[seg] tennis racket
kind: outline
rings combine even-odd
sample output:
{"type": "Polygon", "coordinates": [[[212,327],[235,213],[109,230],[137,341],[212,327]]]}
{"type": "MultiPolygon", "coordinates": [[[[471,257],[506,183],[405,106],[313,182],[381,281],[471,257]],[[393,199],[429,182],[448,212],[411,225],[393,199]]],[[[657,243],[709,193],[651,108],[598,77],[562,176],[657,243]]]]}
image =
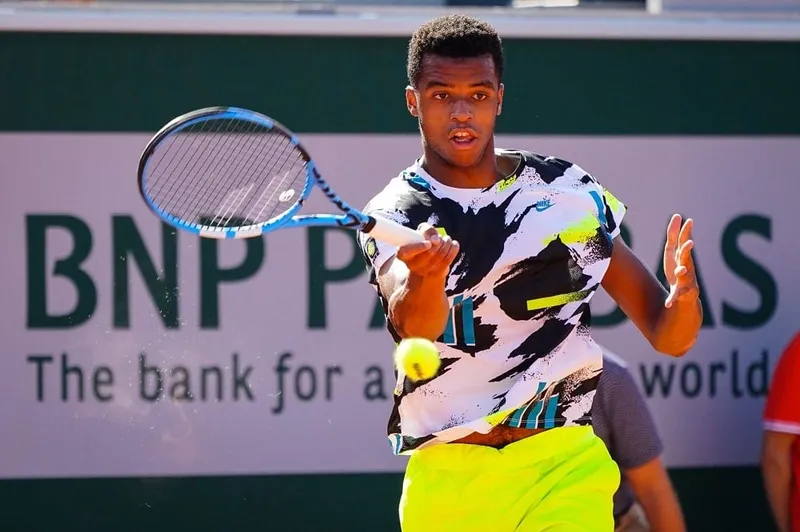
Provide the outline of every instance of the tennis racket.
{"type": "Polygon", "coordinates": [[[256,237],[275,229],[308,226],[333,226],[354,229],[396,246],[422,241],[424,237],[411,229],[383,218],[366,215],[343,201],[320,175],[314,162],[296,135],[272,118],[250,110],[231,107],[211,107],[195,110],[173,119],[154,135],[143,150],[138,169],[138,183],[143,200],[161,219],[175,227],[206,238],[231,239],[256,237]],[[316,185],[342,213],[336,214],[297,214],[316,185]]]}

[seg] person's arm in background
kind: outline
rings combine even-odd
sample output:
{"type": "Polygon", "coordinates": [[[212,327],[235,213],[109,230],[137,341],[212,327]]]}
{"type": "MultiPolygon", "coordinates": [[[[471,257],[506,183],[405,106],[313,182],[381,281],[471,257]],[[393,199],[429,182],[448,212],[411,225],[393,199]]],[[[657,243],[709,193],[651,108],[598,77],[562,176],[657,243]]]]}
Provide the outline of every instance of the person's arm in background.
{"type": "Polygon", "coordinates": [[[651,526],[652,532],[684,532],[686,529],[681,507],[668,474],[659,456],[637,467],[626,469],[625,473],[639,503],[642,507],[651,526]]]}
{"type": "Polygon", "coordinates": [[[663,445],[655,423],[644,399],[629,371],[618,358],[613,356],[604,357],[605,392],[608,396],[610,407],[608,415],[611,430],[615,443],[615,459],[629,483],[651,526],[652,532],[685,532],[685,525],[683,515],[678,499],[662,461],[663,445]]]}
{"type": "Polygon", "coordinates": [[[800,335],[797,335],[783,353],[774,372],[764,411],[764,431],[761,458],[761,467],[765,490],[778,530],[784,532],[790,532],[790,498],[792,478],[791,451],[800,433],[800,335]]]}
{"type": "Polygon", "coordinates": [[[779,532],[790,532],[790,498],[792,478],[790,452],[797,435],[773,431],[766,429],[764,433],[762,448],[761,467],[766,492],[769,503],[777,528],[779,532]]]}

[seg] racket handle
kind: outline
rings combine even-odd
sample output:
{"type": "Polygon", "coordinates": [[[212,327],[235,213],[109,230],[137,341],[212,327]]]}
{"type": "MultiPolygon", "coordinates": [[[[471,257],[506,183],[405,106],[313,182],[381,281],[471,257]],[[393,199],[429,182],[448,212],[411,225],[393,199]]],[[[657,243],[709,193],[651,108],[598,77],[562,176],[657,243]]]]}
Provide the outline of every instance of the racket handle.
{"type": "Polygon", "coordinates": [[[412,243],[421,242],[425,240],[421,234],[409,228],[395,222],[379,217],[374,217],[370,216],[370,222],[363,232],[379,240],[397,247],[412,243]]]}

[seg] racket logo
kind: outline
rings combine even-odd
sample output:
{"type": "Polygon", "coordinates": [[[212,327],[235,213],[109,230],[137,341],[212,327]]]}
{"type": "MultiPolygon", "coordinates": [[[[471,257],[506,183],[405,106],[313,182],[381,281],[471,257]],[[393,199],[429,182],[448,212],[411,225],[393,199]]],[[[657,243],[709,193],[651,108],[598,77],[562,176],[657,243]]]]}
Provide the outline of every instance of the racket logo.
{"type": "Polygon", "coordinates": [[[377,245],[375,239],[371,237],[369,237],[366,242],[365,247],[366,253],[368,257],[372,260],[376,259],[378,248],[377,250],[377,245]]]}
{"type": "Polygon", "coordinates": [[[280,202],[287,202],[291,200],[294,196],[295,194],[295,190],[293,189],[288,189],[280,194],[278,198],[280,202]]]}

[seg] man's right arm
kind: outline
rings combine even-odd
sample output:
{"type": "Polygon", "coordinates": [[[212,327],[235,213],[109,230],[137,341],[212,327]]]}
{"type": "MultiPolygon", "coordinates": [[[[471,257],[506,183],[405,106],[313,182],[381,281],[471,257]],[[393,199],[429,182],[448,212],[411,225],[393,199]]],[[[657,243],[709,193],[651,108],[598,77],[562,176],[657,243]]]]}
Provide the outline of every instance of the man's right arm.
{"type": "Polygon", "coordinates": [[[382,265],[377,276],[377,283],[380,291],[388,303],[388,318],[398,335],[404,338],[419,337],[435,341],[442,335],[447,324],[449,305],[445,290],[446,282],[450,267],[459,250],[458,243],[447,236],[440,236],[435,228],[427,224],[421,224],[418,230],[426,238],[426,242],[409,244],[398,248],[395,254],[382,265]]]}

